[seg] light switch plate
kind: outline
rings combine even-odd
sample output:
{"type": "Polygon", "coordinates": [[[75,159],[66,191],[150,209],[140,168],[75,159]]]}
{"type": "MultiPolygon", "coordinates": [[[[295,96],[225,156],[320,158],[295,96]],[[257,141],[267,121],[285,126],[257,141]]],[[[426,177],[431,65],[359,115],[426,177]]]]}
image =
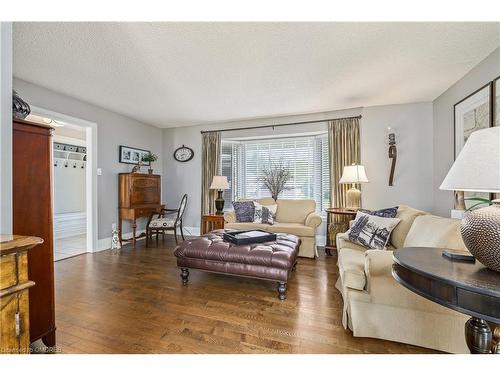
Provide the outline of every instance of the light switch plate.
{"type": "Polygon", "coordinates": [[[102,175],[102,169],[101,168],[97,168],[97,175],[100,176],[102,175]]]}

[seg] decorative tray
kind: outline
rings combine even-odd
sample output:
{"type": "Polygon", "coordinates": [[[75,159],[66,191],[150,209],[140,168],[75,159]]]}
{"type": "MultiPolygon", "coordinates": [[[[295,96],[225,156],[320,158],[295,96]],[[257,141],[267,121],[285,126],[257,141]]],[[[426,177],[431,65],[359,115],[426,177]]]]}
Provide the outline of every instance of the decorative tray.
{"type": "Polygon", "coordinates": [[[241,245],[259,243],[267,242],[276,241],[277,237],[275,233],[272,233],[261,230],[248,230],[244,231],[232,231],[224,232],[223,236],[223,240],[229,242],[233,243],[237,245],[241,245]]]}

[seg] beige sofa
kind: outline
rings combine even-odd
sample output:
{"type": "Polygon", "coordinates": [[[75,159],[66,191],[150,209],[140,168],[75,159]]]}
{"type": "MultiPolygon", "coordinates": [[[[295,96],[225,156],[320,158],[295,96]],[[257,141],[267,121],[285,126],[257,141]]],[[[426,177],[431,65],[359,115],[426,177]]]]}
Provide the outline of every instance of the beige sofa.
{"type": "Polygon", "coordinates": [[[464,335],[464,324],[469,317],[430,301],[414,293],[397,283],[391,273],[393,261],[392,249],[406,247],[440,247],[454,249],[465,249],[460,233],[458,220],[435,216],[406,206],[400,206],[397,215],[401,220],[392,233],[391,241],[394,246],[387,250],[368,250],[349,241],[337,237],[339,277],[336,286],[340,291],[344,299],[343,316],[344,328],[349,328],[354,336],[371,337],[406,343],[453,353],[468,353],[464,335]]]}
{"type": "Polygon", "coordinates": [[[251,229],[261,229],[275,233],[286,233],[295,235],[301,238],[301,243],[298,256],[313,258],[317,255],[315,234],[316,236],[316,228],[321,224],[322,220],[320,216],[316,213],[316,204],[314,200],[297,200],[279,199],[275,202],[273,198],[263,198],[254,200],[263,205],[272,205],[277,204],[276,220],[273,225],[254,223],[249,222],[241,223],[236,222],[236,217],[234,211],[229,211],[224,214],[225,222],[225,229],[238,229],[242,230],[251,229]]]}

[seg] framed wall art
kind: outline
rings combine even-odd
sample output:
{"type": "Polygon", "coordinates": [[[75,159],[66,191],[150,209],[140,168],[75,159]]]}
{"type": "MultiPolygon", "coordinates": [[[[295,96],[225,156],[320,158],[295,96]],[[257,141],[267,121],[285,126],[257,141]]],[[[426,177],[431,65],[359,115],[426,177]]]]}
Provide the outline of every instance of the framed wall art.
{"type": "MultiPolygon", "coordinates": [[[[455,143],[454,147],[456,159],[470,135],[477,130],[484,129],[492,126],[493,120],[492,106],[493,100],[493,82],[490,82],[463,99],[454,105],[454,119],[455,143]]],[[[470,201],[466,198],[482,198],[491,199],[491,193],[471,192],[464,192],[463,196],[465,200],[465,207],[466,209],[478,202],[470,201]]],[[[455,207],[459,209],[463,209],[463,207],[455,207]]]]}
{"type": "Polygon", "coordinates": [[[136,165],[140,163],[145,166],[150,166],[151,164],[150,162],[146,162],[142,161],[144,156],[150,153],[150,151],[122,145],[119,148],[119,162],[127,164],[134,164],[136,165]]]}
{"type": "Polygon", "coordinates": [[[493,109],[492,107],[493,117],[493,126],[500,126],[500,76],[493,81],[492,85],[493,109]]]}

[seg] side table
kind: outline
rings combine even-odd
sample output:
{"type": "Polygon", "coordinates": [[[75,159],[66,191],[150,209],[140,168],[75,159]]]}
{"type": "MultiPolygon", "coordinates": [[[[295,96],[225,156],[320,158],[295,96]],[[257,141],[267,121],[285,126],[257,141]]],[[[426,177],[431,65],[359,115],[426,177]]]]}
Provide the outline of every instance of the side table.
{"type": "Polygon", "coordinates": [[[331,250],[336,250],[336,234],[344,232],[349,228],[349,221],[355,218],[357,211],[345,209],[346,208],[329,208],[325,210],[327,213],[326,241],[325,250],[326,254],[331,256],[331,250]]]}
{"type": "Polygon", "coordinates": [[[488,322],[498,324],[500,323],[500,273],[488,269],[477,261],[473,262],[453,261],[442,255],[443,248],[404,248],[394,251],[393,255],[394,261],[392,273],[394,278],[403,286],[423,297],[454,310],[472,317],[465,323],[465,340],[471,352],[485,354],[493,352],[498,353],[498,345],[492,349],[493,342],[500,342],[500,330],[491,328],[488,322]]]}
{"type": "Polygon", "coordinates": [[[224,229],[224,215],[212,214],[207,214],[202,216],[201,230],[201,234],[205,234],[211,231],[218,229],[224,229]]]}

